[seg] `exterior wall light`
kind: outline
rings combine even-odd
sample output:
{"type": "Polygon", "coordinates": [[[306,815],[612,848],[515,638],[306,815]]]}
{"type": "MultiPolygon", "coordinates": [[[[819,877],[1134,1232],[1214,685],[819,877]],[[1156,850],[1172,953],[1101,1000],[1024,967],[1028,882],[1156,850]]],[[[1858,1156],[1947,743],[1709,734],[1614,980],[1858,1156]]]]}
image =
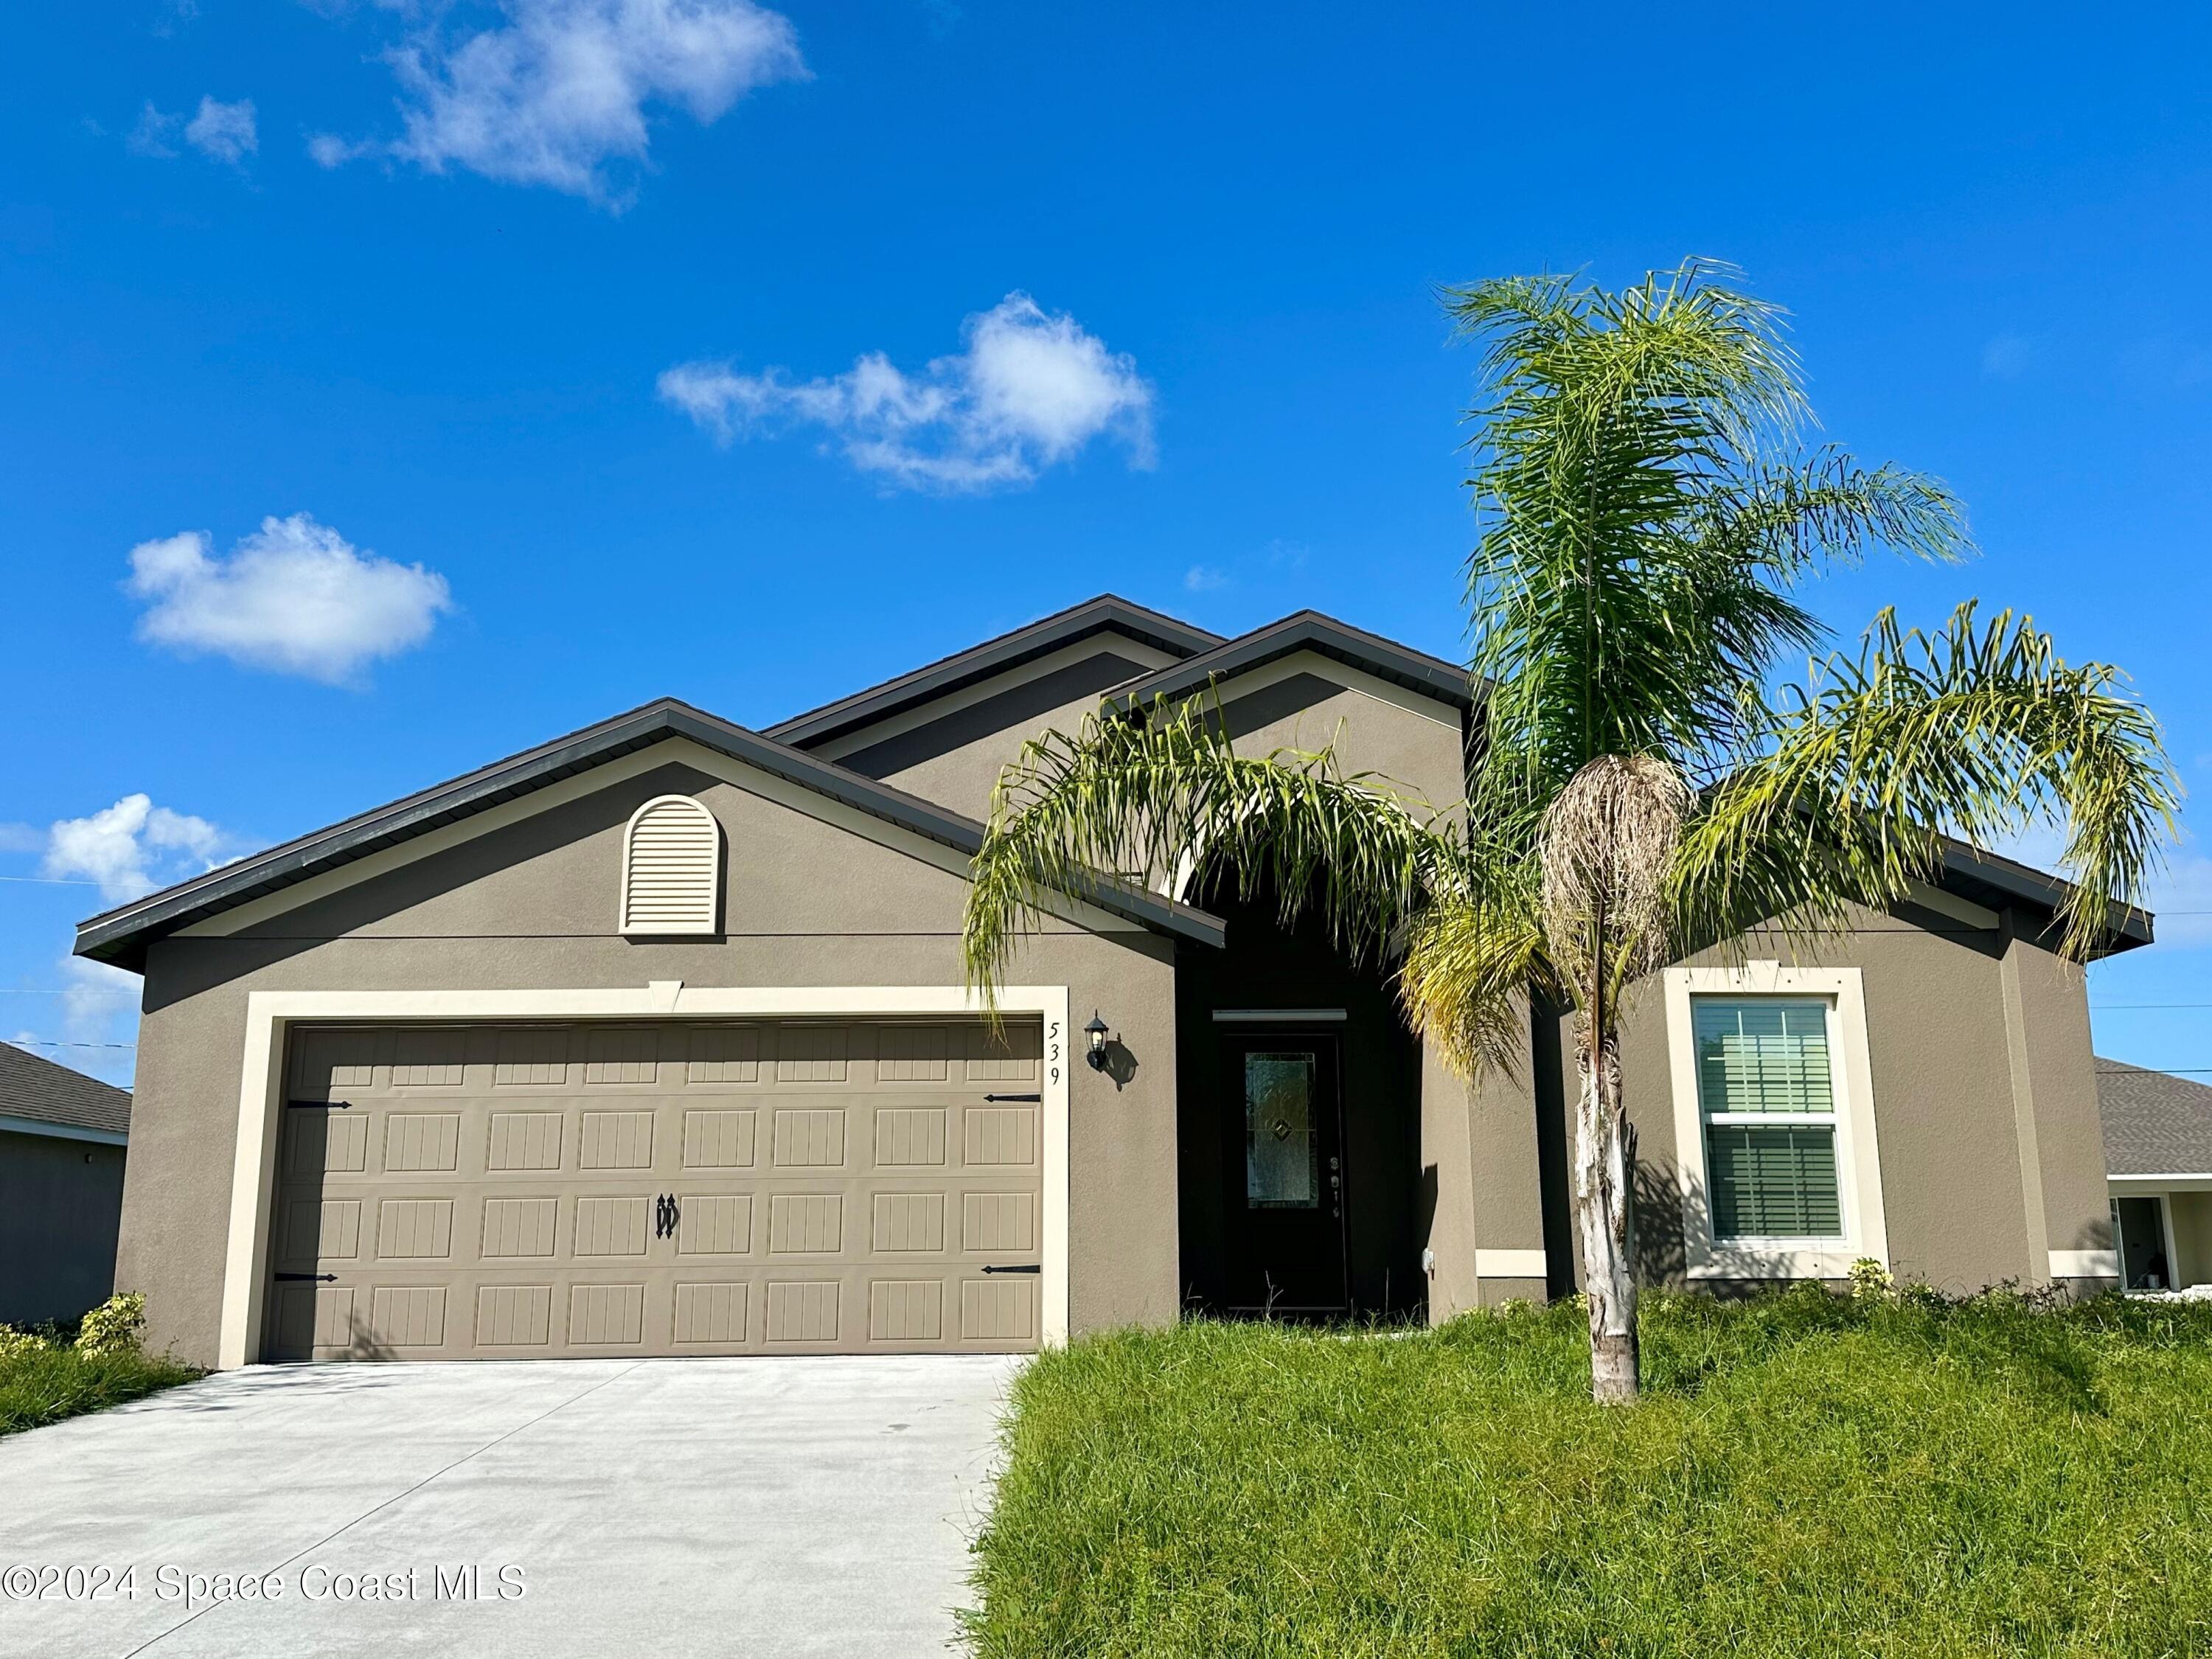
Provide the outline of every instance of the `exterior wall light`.
{"type": "Polygon", "coordinates": [[[1095,1010],[1093,1018],[1083,1028],[1088,1039],[1088,1049],[1085,1058],[1093,1071],[1103,1072],[1108,1063],[1106,1051],[1109,1029],[1095,1010]]]}

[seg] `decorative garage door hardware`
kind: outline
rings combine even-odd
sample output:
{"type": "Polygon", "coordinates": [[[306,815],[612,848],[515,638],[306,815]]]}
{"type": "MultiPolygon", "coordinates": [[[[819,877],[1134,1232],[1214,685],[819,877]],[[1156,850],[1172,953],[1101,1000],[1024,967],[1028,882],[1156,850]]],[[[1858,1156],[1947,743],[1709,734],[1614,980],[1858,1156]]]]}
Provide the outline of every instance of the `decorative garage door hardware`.
{"type": "Polygon", "coordinates": [[[1042,1103],[1042,1097],[1041,1093],[990,1093],[982,1097],[987,1103],[1042,1103]]]}
{"type": "Polygon", "coordinates": [[[294,1109],[332,1110],[351,1109],[352,1102],[343,1100],[317,1101],[307,1100],[294,1100],[286,1102],[288,1108],[294,1109]]]}
{"type": "Polygon", "coordinates": [[[680,1211],[677,1197],[672,1194],[662,1194],[657,1198],[655,1212],[655,1238],[666,1238],[676,1232],[680,1218],[680,1211]]]}
{"type": "Polygon", "coordinates": [[[276,1280],[283,1281],[336,1282],[337,1276],[333,1273],[318,1273],[291,1272],[277,1272],[273,1276],[276,1280]]]}
{"type": "Polygon", "coordinates": [[[1041,1264],[1022,1264],[1018,1265],[986,1265],[980,1270],[986,1274],[1037,1274],[1041,1273],[1041,1264]]]}

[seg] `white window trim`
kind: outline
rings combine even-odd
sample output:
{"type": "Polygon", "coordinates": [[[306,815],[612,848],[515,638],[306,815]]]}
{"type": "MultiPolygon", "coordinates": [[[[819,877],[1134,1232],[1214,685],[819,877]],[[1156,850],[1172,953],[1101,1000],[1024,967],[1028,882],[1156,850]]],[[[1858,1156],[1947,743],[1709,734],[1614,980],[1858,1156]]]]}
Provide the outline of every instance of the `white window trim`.
{"type": "MultiPolygon", "coordinates": [[[[458,1020],[615,1019],[841,1015],[860,1017],[979,1013],[973,994],[960,987],[690,988],[678,981],[655,981],[642,988],[526,990],[441,990],[397,992],[252,992],[248,997],[217,1367],[230,1370],[250,1363],[260,1351],[277,1142],[284,1097],[286,1040],[291,1025],[304,1021],[453,1022],[458,1020]]],[[[1064,986],[1004,987],[998,1005],[1005,1014],[1037,1016],[1044,1024],[1040,1340],[1044,1347],[1065,1345],[1069,1332],[1070,1071],[1065,1057],[1069,988],[1064,986]]]]}
{"type": "Polygon", "coordinates": [[[1853,1261],[1868,1257],[1890,1267],[1881,1177],[1867,1027],[1861,969],[1785,968],[1774,962],[1753,962],[1741,968],[1672,968],[1663,976],[1686,1274],[1690,1279],[1768,1279],[1846,1277],[1853,1261]],[[1717,1242],[1712,1232],[1703,1120],[1698,1096],[1692,1006],[1693,997],[1782,998],[1823,1000],[1829,1006],[1830,1054],[1833,1079],[1838,1185],[1844,1236],[1841,1240],[1780,1238],[1717,1242]]]}
{"type": "Polygon", "coordinates": [[[658,795],[641,804],[630,816],[623,832],[617,930],[627,939],[649,939],[684,936],[716,936],[721,927],[722,883],[726,848],[719,818],[706,804],[688,794],[658,795]],[[649,926],[634,924],[630,915],[636,832],[647,814],[659,807],[675,805],[696,819],[702,817],[712,832],[713,851],[708,873],[708,892],[704,921],[695,923],[660,923],[649,926]]]}

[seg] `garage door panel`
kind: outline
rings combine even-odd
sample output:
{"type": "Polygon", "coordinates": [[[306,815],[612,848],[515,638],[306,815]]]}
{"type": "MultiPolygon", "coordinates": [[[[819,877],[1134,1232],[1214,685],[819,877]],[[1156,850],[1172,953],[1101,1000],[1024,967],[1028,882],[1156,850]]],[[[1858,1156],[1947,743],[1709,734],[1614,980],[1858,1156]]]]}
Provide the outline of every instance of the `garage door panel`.
{"type": "Polygon", "coordinates": [[[385,1116],[384,1167],[386,1172],[452,1171],[457,1168],[460,1115],[458,1112],[391,1112],[385,1116]]]}
{"type": "Polygon", "coordinates": [[[750,1108],[706,1108],[684,1110],[683,1165],[688,1169],[730,1169],[751,1167],[755,1160],[756,1109],[750,1108]]]}
{"type": "Polygon", "coordinates": [[[550,1285],[484,1285],[477,1290],[476,1343],[482,1348],[545,1348],[550,1345],[553,1287],[550,1285]]]}
{"type": "Polygon", "coordinates": [[[1013,1025],[1003,1044],[965,1024],[781,1022],[302,1031],[295,1035],[272,1219],[265,1353],[277,1358],[465,1358],[620,1352],[908,1352],[1025,1348],[1037,1340],[1037,1281],[1034,1273],[982,1274],[985,1263],[1033,1267],[1040,1238],[1041,1114],[1036,1101],[991,1099],[1034,1085],[1041,1043],[1013,1025]]]}

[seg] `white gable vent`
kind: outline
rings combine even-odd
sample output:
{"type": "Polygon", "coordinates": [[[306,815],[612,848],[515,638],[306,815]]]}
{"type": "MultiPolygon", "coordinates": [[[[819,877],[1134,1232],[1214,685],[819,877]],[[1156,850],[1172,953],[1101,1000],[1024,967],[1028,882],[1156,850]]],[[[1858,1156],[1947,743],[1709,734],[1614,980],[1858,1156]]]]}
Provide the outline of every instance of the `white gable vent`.
{"type": "Polygon", "coordinates": [[[626,936],[713,934],[716,930],[721,858],[719,824],[711,811],[696,799],[671,794],[652,799],[640,806],[629,822],[625,840],[620,927],[626,936]]]}

